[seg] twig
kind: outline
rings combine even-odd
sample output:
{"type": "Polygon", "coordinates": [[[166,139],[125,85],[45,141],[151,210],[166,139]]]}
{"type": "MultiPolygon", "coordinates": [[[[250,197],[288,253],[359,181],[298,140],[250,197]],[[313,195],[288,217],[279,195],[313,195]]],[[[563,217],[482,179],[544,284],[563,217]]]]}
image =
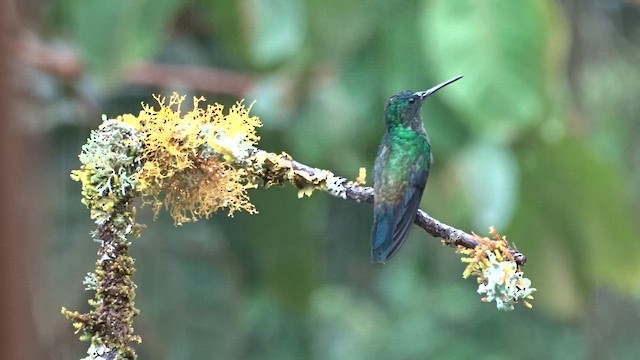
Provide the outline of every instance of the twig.
{"type": "Polygon", "coordinates": [[[246,94],[249,89],[254,86],[255,81],[254,77],[248,74],[234,71],[193,66],[182,66],[151,63],[141,63],[125,73],[125,81],[135,84],[169,88],[181,85],[198,92],[202,91],[236,96],[246,94]]]}
{"type": "MultiPolygon", "coordinates": [[[[249,159],[271,159],[271,161],[258,165],[267,170],[267,173],[257,173],[267,184],[282,184],[282,177],[288,173],[282,171],[282,167],[292,169],[294,174],[288,174],[288,179],[292,184],[301,189],[310,187],[326,191],[335,196],[360,202],[373,203],[374,197],[374,191],[372,187],[366,187],[342,177],[337,176],[327,170],[312,167],[294,160],[286,154],[278,155],[260,150],[255,150],[249,159]]],[[[424,211],[419,208],[414,223],[434,237],[443,239],[446,244],[454,246],[460,246],[471,249],[481,244],[473,235],[444,223],[432,217],[424,211]]],[[[526,262],[526,257],[513,246],[510,251],[518,265],[523,266],[526,262]]]]}
{"type": "MultiPolygon", "coordinates": [[[[186,65],[172,65],[149,62],[138,62],[123,73],[123,81],[129,84],[166,88],[183,86],[194,91],[214,93],[237,96],[246,94],[255,84],[256,80],[254,76],[248,73],[224,69],[186,65]]],[[[12,50],[16,53],[18,58],[31,66],[57,77],[65,81],[76,81],[85,75],[86,69],[82,56],[75,50],[63,47],[57,47],[46,43],[30,33],[26,33],[10,43],[12,50]]]]}

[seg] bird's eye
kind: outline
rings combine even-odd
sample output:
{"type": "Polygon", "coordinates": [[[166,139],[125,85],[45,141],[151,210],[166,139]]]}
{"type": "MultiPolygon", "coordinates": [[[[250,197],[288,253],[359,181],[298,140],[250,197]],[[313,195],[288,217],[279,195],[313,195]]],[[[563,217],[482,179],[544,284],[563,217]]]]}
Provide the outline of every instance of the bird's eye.
{"type": "Polygon", "coordinates": [[[408,98],[410,99],[408,100],[409,104],[411,104],[415,103],[416,99],[414,97],[410,97],[412,98],[408,98]]]}

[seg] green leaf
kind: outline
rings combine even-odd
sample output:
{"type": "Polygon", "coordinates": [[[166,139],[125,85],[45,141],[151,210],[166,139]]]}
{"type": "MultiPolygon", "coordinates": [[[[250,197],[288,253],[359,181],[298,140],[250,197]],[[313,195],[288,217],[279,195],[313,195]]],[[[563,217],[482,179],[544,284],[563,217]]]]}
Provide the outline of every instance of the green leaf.
{"type": "Polygon", "coordinates": [[[424,66],[422,52],[415,46],[416,40],[416,33],[420,27],[419,18],[414,15],[418,9],[415,3],[407,2],[394,9],[392,13],[385,17],[385,26],[380,35],[380,41],[376,44],[380,51],[375,56],[378,65],[375,74],[381,77],[386,97],[404,90],[425,90],[432,85],[425,82],[424,76],[429,73],[429,68],[424,66]]]}
{"type": "Polygon", "coordinates": [[[509,232],[509,240],[514,241],[528,257],[529,261],[525,270],[539,290],[536,296],[536,303],[542,303],[565,315],[575,315],[580,311],[585,293],[595,284],[603,284],[624,291],[633,292],[638,290],[640,282],[640,264],[636,259],[640,257],[640,235],[634,223],[634,215],[626,192],[628,180],[624,177],[621,170],[604,161],[587,143],[576,139],[566,139],[559,143],[528,149],[520,158],[522,172],[521,203],[509,232]]]}
{"type": "Polygon", "coordinates": [[[473,224],[475,229],[486,229],[490,226],[494,226],[500,229],[509,224],[518,201],[519,170],[517,160],[510,149],[485,143],[478,143],[463,150],[462,156],[459,164],[464,188],[468,191],[473,213],[473,224]]]}
{"type": "Polygon", "coordinates": [[[300,50],[305,37],[306,17],[300,0],[253,0],[248,7],[253,23],[251,24],[250,41],[251,56],[254,63],[260,66],[267,66],[274,65],[293,55],[300,50]]]}
{"type": "Polygon", "coordinates": [[[122,72],[125,67],[137,61],[151,57],[158,48],[162,39],[163,30],[180,4],[178,0],[133,1],[123,0],[111,0],[107,1],[93,0],[67,0],[66,8],[70,9],[70,16],[71,28],[79,46],[82,50],[89,67],[103,80],[112,83],[121,77],[122,72]]]}
{"type": "Polygon", "coordinates": [[[306,310],[309,298],[314,286],[315,257],[318,251],[319,241],[312,226],[318,221],[318,214],[323,214],[328,198],[315,195],[300,201],[297,197],[295,189],[274,187],[268,191],[256,192],[251,193],[252,201],[261,213],[257,216],[251,216],[244,226],[236,227],[230,237],[236,242],[233,246],[245,246],[242,255],[253,257],[247,263],[254,267],[258,278],[269,291],[290,310],[299,314],[306,310]],[[279,204],[275,208],[272,204],[279,204]]]}
{"type": "Polygon", "coordinates": [[[387,320],[384,311],[369,298],[360,295],[348,287],[327,285],[314,291],[311,301],[310,316],[313,333],[313,350],[317,359],[372,359],[386,348],[385,340],[387,320]]]}
{"type": "Polygon", "coordinates": [[[323,0],[321,1],[309,1],[308,6],[310,38],[313,44],[314,58],[333,61],[354,55],[356,51],[365,45],[377,35],[376,30],[382,26],[386,17],[390,16],[394,3],[387,1],[368,1],[364,7],[361,0],[323,0]]]}
{"type": "Polygon", "coordinates": [[[558,76],[564,66],[564,53],[557,50],[565,45],[566,32],[559,9],[550,1],[529,0],[525,1],[509,1],[493,0],[481,1],[459,0],[435,0],[427,2],[422,13],[422,43],[425,54],[439,80],[443,81],[456,75],[464,75],[465,79],[438,95],[443,99],[449,99],[456,109],[465,114],[469,126],[492,137],[506,140],[546,117],[549,108],[556,108],[549,104],[562,86],[562,78],[558,76]]]}

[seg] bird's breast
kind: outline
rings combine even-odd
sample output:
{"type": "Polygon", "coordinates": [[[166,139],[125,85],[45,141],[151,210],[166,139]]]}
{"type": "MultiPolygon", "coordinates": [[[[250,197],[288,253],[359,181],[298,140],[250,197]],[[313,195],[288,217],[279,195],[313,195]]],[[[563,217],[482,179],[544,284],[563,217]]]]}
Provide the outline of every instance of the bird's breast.
{"type": "Polygon", "coordinates": [[[383,140],[379,148],[374,170],[374,194],[376,203],[397,203],[401,201],[405,195],[412,172],[417,171],[429,171],[430,146],[426,137],[412,131],[410,132],[388,133],[383,140]]]}

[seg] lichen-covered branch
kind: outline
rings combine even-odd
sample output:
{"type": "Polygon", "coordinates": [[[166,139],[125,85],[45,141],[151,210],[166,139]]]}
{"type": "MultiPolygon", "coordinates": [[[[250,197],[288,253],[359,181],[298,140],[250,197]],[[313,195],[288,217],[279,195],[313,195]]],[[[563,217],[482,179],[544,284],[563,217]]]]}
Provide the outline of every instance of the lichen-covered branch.
{"type": "MultiPolygon", "coordinates": [[[[83,201],[98,227],[93,236],[100,244],[95,272],[89,274],[85,280],[86,289],[96,293],[89,302],[93,309],[85,314],[63,308],[63,313],[72,320],[82,339],[91,341],[87,359],[136,359],[136,353],[129,344],[142,341],[133,331],[133,317],[139,313],[134,304],[136,286],[131,278],[135,272],[134,261],[128,253],[130,239],[138,235],[142,227],[135,222],[135,210],[131,205],[132,199],[139,197],[157,213],[166,208],[177,225],[210,216],[225,208],[231,217],[237,210],[254,214],[259,211],[250,201],[247,190],[290,183],[299,189],[298,197],[310,196],[316,190],[325,191],[336,197],[369,203],[373,202],[373,189],[364,186],[366,174],[364,167],[355,181],[338,176],[327,170],[314,168],[296,161],[286,153],[276,154],[257,148],[258,137],[256,129],[262,125],[257,117],[248,115],[250,110],[240,101],[225,112],[222,105],[218,104],[201,107],[202,98],[194,98],[192,110],[184,112],[180,109],[186,97],[174,94],[168,99],[157,97],[159,110],[145,104],[138,115],[126,114],[110,119],[104,117],[102,125],[94,131],[80,154],[81,168],[72,172],[72,178],[82,183],[83,201]]],[[[455,248],[467,265],[463,277],[476,276],[484,302],[495,301],[499,309],[511,310],[515,304],[527,300],[535,290],[521,272],[527,258],[492,228],[492,239],[465,232],[436,220],[420,209],[414,222],[428,233],[455,248]]]]}
{"type": "Polygon", "coordinates": [[[132,278],[135,271],[134,260],[129,254],[129,237],[136,236],[141,228],[135,222],[135,211],[130,204],[132,199],[139,195],[136,185],[136,175],[141,169],[140,156],[142,145],[141,134],[129,125],[118,121],[105,119],[100,128],[92,133],[80,156],[83,167],[72,173],[72,178],[82,182],[83,203],[88,207],[97,227],[91,237],[100,244],[95,270],[87,275],[84,281],[85,289],[94,292],[94,297],[89,302],[93,309],[89,312],[84,314],[62,308],[62,313],[73,322],[74,329],[81,334],[80,338],[91,342],[86,359],[136,359],[136,354],[130,343],[139,343],[142,339],[133,331],[133,317],[139,313],[134,304],[136,286],[132,278]]]}
{"type": "MultiPolygon", "coordinates": [[[[95,272],[87,275],[84,282],[86,289],[95,291],[94,298],[88,302],[94,308],[88,313],[83,314],[63,308],[62,313],[73,322],[74,327],[82,334],[81,340],[90,340],[92,344],[88,351],[89,356],[85,359],[136,359],[136,353],[129,343],[141,343],[141,338],[133,332],[133,319],[139,312],[134,303],[136,286],[131,278],[135,272],[134,260],[129,254],[129,243],[125,236],[132,232],[133,226],[128,216],[116,216],[99,226],[94,236],[100,244],[95,272]]],[[[122,214],[127,214],[127,202],[115,205],[122,214]]]]}
{"type": "MultiPolygon", "coordinates": [[[[374,195],[373,187],[364,187],[357,181],[351,181],[345,178],[338,176],[327,170],[314,168],[294,160],[287,154],[276,154],[257,149],[253,149],[250,155],[240,165],[248,169],[250,174],[260,178],[268,186],[289,182],[300,189],[299,196],[310,195],[316,189],[328,192],[334,196],[359,202],[373,203],[374,195]]],[[[414,223],[432,236],[443,239],[446,244],[472,249],[480,245],[477,235],[473,235],[439,221],[422,210],[419,210],[414,223]]],[[[515,248],[510,247],[509,249],[517,264],[521,266],[525,264],[527,258],[515,248]]]]}

